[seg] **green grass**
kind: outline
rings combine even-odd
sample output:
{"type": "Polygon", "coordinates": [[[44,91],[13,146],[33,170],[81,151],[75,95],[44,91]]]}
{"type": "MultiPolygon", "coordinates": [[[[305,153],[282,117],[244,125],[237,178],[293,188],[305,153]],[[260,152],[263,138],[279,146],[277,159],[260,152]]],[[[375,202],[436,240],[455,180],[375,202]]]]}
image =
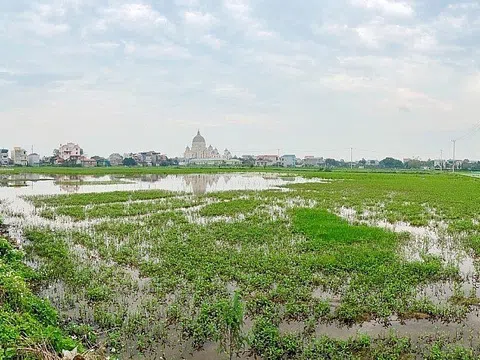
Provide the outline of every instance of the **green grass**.
{"type": "Polygon", "coordinates": [[[23,263],[24,255],[21,251],[14,249],[6,239],[0,238],[0,359],[15,359],[33,356],[23,349],[29,348],[34,349],[38,346],[46,345],[46,349],[59,353],[63,350],[71,350],[80,345],[66,335],[59,327],[59,320],[57,312],[48,301],[41,299],[33,294],[31,287],[39,280],[37,274],[30,268],[23,263]]]}
{"type": "Polygon", "coordinates": [[[234,216],[240,214],[248,215],[255,211],[263,203],[259,200],[243,199],[239,199],[235,200],[227,201],[211,204],[206,206],[199,211],[200,215],[205,216],[234,216]]]}
{"type": "Polygon", "coordinates": [[[165,210],[171,210],[181,208],[187,208],[199,205],[201,202],[196,200],[192,201],[187,199],[175,198],[166,198],[161,202],[140,202],[126,203],[124,202],[108,203],[90,206],[61,206],[54,208],[48,208],[41,211],[41,216],[54,220],[58,216],[67,216],[77,221],[89,219],[112,218],[116,218],[145,215],[165,210]]]}
{"type": "Polygon", "coordinates": [[[28,199],[37,207],[44,206],[83,206],[99,204],[105,204],[121,202],[158,199],[170,197],[176,195],[176,193],[160,190],[144,190],[140,191],[119,191],[100,193],[79,194],[50,196],[33,196],[28,199]]]}

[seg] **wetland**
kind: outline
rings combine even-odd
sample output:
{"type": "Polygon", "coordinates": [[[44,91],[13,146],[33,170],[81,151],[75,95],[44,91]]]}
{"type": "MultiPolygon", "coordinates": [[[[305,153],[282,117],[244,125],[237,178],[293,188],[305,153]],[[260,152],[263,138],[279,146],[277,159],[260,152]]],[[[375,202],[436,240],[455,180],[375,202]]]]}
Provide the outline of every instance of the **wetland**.
{"type": "Polygon", "coordinates": [[[1,309],[0,340],[0,358],[40,357],[47,352],[61,356],[63,350],[78,350],[84,357],[130,359],[423,359],[477,359],[480,355],[480,340],[478,257],[480,253],[480,179],[461,175],[426,173],[285,172],[273,173],[103,174],[99,176],[75,174],[0,174],[1,259],[0,298],[1,309]]]}

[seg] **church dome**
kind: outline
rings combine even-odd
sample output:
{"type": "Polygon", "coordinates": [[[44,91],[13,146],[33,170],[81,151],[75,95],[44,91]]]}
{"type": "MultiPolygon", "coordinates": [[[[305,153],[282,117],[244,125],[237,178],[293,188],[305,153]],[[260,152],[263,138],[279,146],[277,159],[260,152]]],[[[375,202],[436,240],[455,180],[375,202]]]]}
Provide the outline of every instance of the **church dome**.
{"type": "Polygon", "coordinates": [[[193,139],[193,144],[198,143],[206,143],[206,142],[203,136],[201,136],[200,131],[198,131],[196,136],[193,139]]]}

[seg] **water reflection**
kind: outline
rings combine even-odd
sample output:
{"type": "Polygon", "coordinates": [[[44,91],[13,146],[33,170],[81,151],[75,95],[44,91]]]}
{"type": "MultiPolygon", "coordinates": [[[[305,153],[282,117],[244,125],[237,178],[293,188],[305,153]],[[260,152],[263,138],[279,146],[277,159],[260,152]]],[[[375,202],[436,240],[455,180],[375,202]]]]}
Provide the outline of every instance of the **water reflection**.
{"type": "Polygon", "coordinates": [[[64,176],[48,177],[36,174],[5,175],[0,182],[0,199],[28,195],[53,195],[65,193],[86,193],[116,191],[127,191],[156,189],[180,192],[193,193],[199,195],[210,192],[236,190],[265,190],[279,187],[290,183],[321,182],[321,179],[306,179],[299,177],[283,177],[273,174],[266,176],[259,174],[199,174],[177,175],[143,175],[135,178],[114,176],[110,175],[97,177],[91,176],[64,176]],[[16,188],[11,188],[9,184],[17,184],[16,188]]]}

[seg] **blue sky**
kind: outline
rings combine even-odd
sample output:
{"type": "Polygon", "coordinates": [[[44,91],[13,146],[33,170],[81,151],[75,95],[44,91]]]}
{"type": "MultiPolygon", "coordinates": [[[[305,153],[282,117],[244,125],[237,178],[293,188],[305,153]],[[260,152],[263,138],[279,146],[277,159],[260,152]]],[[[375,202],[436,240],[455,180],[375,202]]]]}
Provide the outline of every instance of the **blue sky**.
{"type": "MultiPolygon", "coordinates": [[[[180,155],[199,128],[209,143],[221,149],[227,147],[235,153],[291,153],[349,158],[350,146],[355,148],[355,158],[381,158],[387,156],[432,158],[451,153],[451,139],[462,136],[479,122],[480,76],[480,2],[444,0],[309,0],[295,1],[273,0],[161,0],[157,1],[123,0],[0,0],[0,147],[22,146],[46,154],[59,144],[69,141],[77,142],[91,155],[155,149],[173,156],[180,155]]],[[[458,157],[480,158],[480,133],[458,142],[458,157]]]]}

